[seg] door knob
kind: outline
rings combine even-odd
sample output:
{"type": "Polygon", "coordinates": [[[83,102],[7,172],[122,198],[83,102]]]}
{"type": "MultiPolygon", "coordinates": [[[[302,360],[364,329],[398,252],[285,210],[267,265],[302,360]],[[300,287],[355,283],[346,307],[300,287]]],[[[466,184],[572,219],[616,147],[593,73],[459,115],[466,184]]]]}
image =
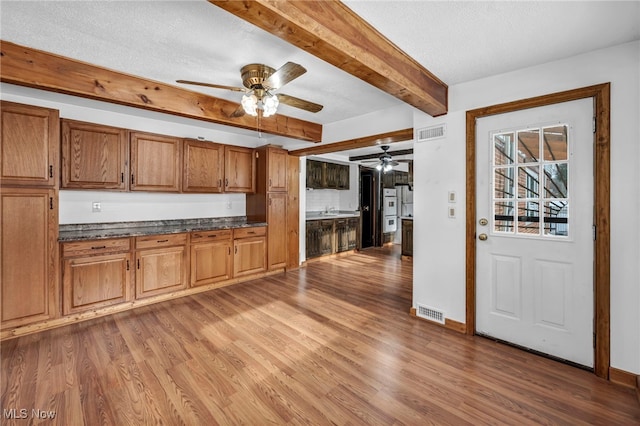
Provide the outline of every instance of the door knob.
{"type": "Polygon", "coordinates": [[[488,237],[487,234],[483,233],[481,234],[480,234],[478,238],[479,238],[479,240],[483,241],[487,240],[488,237]]]}

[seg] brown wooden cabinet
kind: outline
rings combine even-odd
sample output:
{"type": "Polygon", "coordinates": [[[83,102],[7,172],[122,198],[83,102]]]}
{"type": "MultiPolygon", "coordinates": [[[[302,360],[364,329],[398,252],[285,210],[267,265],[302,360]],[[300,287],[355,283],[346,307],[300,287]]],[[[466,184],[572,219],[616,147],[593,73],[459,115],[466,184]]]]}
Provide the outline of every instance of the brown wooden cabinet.
{"type": "Polygon", "coordinates": [[[132,300],[131,279],[131,250],[130,238],[70,242],[62,244],[62,254],[63,314],[66,315],[105,307],[132,300]]]}
{"type": "Polygon", "coordinates": [[[402,232],[401,230],[402,240],[401,245],[402,255],[407,256],[413,256],[413,220],[407,219],[402,219],[402,232]]]}
{"type": "Polygon", "coordinates": [[[177,234],[155,235],[136,237],[136,269],[135,278],[136,298],[145,297],[185,289],[188,283],[188,254],[186,246],[187,240],[187,234],[177,234]]]}
{"type": "Polygon", "coordinates": [[[47,320],[58,316],[58,217],[57,194],[56,189],[20,188],[1,187],[0,191],[1,199],[0,248],[1,266],[0,264],[1,317],[3,329],[20,326],[39,321],[47,320]]]}
{"type": "Polygon", "coordinates": [[[306,173],[307,188],[318,189],[331,189],[348,190],[350,187],[350,165],[332,163],[314,160],[307,160],[307,175],[306,173]]]}
{"type": "Polygon", "coordinates": [[[129,148],[126,129],[62,119],[61,131],[62,135],[62,188],[85,189],[103,189],[124,191],[128,190],[129,174],[128,170],[129,148]]]}
{"type": "Polygon", "coordinates": [[[188,139],[183,141],[183,159],[184,157],[182,192],[219,193],[224,192],[225,166],[225,149],[224,145],[208,142],[188,139]]]}
{"type": "Polygon", "coordinates": [[[267,195],[267,217],[268,227],[267,229],[268,235],[267,239],[268,243],[268,267],[270,270],[285,267],[287,263],[287,220],[287,193],[278,193],[274,192],[267,195]]]}
{"type": "Polygon", "coordinates": [[[230,192],[251,193],[255,192],[256,184],[256,177],[255,154],[253,149],[235,146],[225,145],[225,163],[224,167],[225,179],[225,183],[224,192],[230,192]]]}
{"type": "Polygon", "coordinates": [[[353,217],[349,218],[326,219],[320,220],[308,220],[306,223],[306,258],[312,258],[356,249],[358,242],[358,235],[360,223],[358,217],[353,217]]]}
{"type": "Polygon", "coordinates": [[[191,253],[190,263],[191,267],[190,282],[192,287],[210,284],[232,278],[232,230],[216,230],[214,231],[192,232],[190,249],[191,253]]]}
{"type": "Polygon", "coordinates": [[[266,232],[265,227],[250,227],[248,228],[242,228],[234,229],[234,257],[233,261],[234,273],[234,277],[238,277],[263,272],[267,270],[267,261],[266,232]]]}
{"type": "Polygon", "coordinates": [[[287,214],[288,194],[287,190],[288,152],[280,147],[264,146],[256,149],[257,157],[256,170],[257,174],[255,194],[247,195],[247,218],[252,221],[265,221],[269,224],[267,228],[268,256],[268,269],[271,270],[286,267],[288,246],[287,231],[287,214]]]}
{"type": "Polygon", "coordinates": [[[147,191],[180,192],[182,175],[182,140],[178,138],[139,132],[130,132],[131,170],[130,190],[135,191],[147,191]]]}
{"type": "Polygon", "coordinates": [[[45,187],[57,187],[59,172],[59,114],[57,110],[3,101],[0,105],[0,148],[1,152],[0,171],[0,184],[5,185],[11,185],[45,187]]]}

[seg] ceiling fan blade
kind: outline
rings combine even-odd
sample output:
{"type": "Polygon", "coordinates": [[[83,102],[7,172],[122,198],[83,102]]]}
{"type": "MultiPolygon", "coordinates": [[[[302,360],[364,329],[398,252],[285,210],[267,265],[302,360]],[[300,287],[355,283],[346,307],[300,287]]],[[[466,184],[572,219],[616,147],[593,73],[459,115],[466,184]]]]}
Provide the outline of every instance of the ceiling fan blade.
{"type": "Polygon", "coordinates": [[[411,163],[414,161],[411,159],[397,159],[399,160],[394,160],[400,163],[411,163]]]}
{"type": "Polygon", "coordinates": [[[291,96],[282,93],[278,93],[277,95],[279,102],[284,104],[305,110],[311,112],[315,113],[320,111],[324,108],[322,105],[291,96]]]}
{"type": "Polygon", "coordinates": [[[389,161],[388,164],[390,164],[392,166],[398,166],[400,163],[398,161],[392,160],[393,161],[389,161]]]}
{"type": "Polygon", "coordinates": [[[377,160],[362,160],[361,163],[378,163],[381,161],[377,160]]]}
{"type": "Polygon", "coordinates": [[[176,80],[177,83],[195,85],[208,87],[228,90],[240,92],[247,92],[247,89],[243,88],[236,87],[209,83],[199,82],[184,80],[176,80]]]}
{"type": "Polygon", "coordinates": [[[262,86],[267,90],[276,90],[305,73],[306,73],[306,69],[300,65],[292,62],[288,62],[274,72],[271,76],[262,83],[262,86]]]}

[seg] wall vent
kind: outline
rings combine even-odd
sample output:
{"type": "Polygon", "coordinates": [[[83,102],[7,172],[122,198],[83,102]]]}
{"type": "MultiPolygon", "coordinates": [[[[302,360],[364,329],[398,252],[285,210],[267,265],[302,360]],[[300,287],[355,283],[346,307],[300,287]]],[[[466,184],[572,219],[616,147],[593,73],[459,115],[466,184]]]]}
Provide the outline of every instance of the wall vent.
{"type": "Polygon", "coordinates": [[[445,324],[445,320],[444,313],[441,311],[424,305],[418,304],[416,314],[419,317],[436,322],[441,324],[445,324]]]}
{"type": "Polygon", "coordinates": [[[446,135],[446,123],[438,125],[420,129],[417,130],[417,141],[419,142],[432,140],[442,138],[446,135]]]}

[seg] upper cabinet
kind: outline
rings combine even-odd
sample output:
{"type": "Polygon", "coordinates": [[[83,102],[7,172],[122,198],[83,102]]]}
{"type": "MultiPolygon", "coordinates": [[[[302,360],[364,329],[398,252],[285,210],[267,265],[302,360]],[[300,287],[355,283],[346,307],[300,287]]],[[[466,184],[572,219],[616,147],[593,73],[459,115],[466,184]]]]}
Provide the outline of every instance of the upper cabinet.
{"type": "Polygon", "coordinates": [[[139,132],[131,132],[130,137],[131,161],[131,171],[130,190],[137,191],[181,192],[182,167],[182,140],[178,138],[139,132]]]}
{"type": "Polygon", "coordinates": [[[224,163],[225,152],[224,145],[208,142],[188,139],[183,142],[184,159],[182,188],[183,192],[219,193],[224,191],[224,163]]]}
{"type": "Polygon", "coordinates": [[[224,166],[225,180],[224,192],[232,192],[251,193],[255,192],[256,176],[255,153],[253,149],[236,146],[225,145],[225,162],[224,166]]]}
{"type": "Polygon", "coordinates": [[[118,128],[69,120],[62,120],[62,188],[81,189],[104,189],[124,191],[128,189],[128,147],[127,130],[118,128]]]}
{"type": "Polygon", "coordinates": [[[266,177],[268,180],[266,183],[268,192],[287,192],[287,179],[288,157],[288,152],[283,149],[270,147],[265,150],[267,158],[267,164],[266,177]]]}
{"type": "Polygon", "coordinates": [[[342,164],[332,163],[314,160],[307,160],[307,188],[318,189],[331,189],[348,190],[350,187],[350,166],[342,164]]]}
{"type": "Polygon", "coordinates": [[[1,158],[0,182],[4,185],[13,185],[43,187],[56,187],[58,183],[59,135],[59,114],[57,110],[2,101],[0,118],[1,138],[0,142],[1,158]]]}

